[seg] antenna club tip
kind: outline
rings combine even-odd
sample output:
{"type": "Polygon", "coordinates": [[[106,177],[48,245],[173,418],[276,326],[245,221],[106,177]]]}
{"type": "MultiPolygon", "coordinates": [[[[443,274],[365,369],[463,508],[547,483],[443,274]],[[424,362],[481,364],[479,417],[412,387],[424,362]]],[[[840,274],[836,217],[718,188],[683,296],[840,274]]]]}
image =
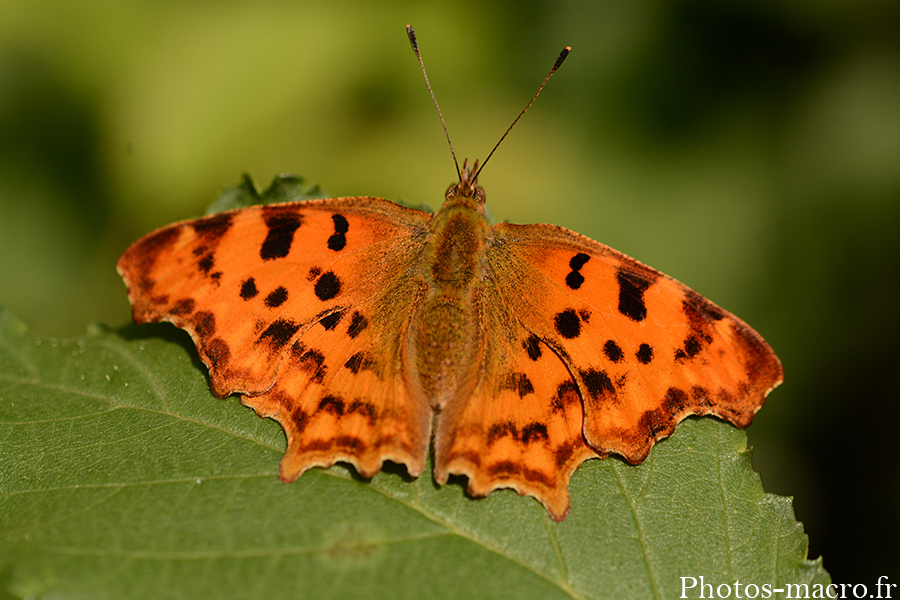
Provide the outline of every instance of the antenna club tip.
{"type": "Polygon", "coordinates": [[[566,46],[560,53],[554,65],[553,70],[558,69],[566,58],[571,50],[571,46],[566,46]]]}
{"type": "Polygon", "coordinates": [[[418,50],[416,36],[414,31],[411,25],[407,24],[406,27],[406,31],[413,50],[418,50]]]}

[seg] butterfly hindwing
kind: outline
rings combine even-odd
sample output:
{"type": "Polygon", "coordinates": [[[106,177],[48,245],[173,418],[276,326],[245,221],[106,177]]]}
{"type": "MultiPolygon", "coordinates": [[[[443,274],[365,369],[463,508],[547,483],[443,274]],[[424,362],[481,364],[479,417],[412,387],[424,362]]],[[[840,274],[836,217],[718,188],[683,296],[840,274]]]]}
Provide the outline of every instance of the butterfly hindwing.
{"type": "Polygon", "coordinates": [[[389,309],[414,291],[411,286],[405,290],[394,290],[344,313],[325,327],[317,326],[295,341],[282,364],[275,385],[264,394],[244,397],[242,403],[252,407],[262,417],[276,418],[284,427],[289,444],[280,466],[280,478],[291,482],[312,466],[330,466],[339,461],[350,462],[362,476],[373,477],[381,468],[384,460],[405,464],[410,473],[417,476],[422,472],[430,438],[431,408],[411,397],[405,384],[400,356],[407,326],[406,315],[389,309]]]}
{"type": "Polygon", "coordinates": [[[480,369],[472,375],[477,383],[472,393],[457,398],[440,413],[435,434],[435,478],[440,483],[445,482],[450,473],[468,477],[468,492],[475,496],[483,496],[500,487],[507,487],[540,500],[554,519],[562,520],[569,511],[568,481],[571,474],[585,459],[597,454],[585,444],[582,434],[583,412],[576,386],[563,361],[542,341],[525,329],[492,285],[484,285],[476,291],[482,331],[482,355],[477,363],[480,369]]]}

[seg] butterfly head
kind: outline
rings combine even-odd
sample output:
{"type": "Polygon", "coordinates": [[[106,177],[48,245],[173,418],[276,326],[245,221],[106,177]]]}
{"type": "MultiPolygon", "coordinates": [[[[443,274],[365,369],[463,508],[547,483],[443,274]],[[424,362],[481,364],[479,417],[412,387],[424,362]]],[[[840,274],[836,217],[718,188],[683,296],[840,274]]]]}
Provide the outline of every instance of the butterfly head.
{"type": "Polygon", "coordinates": [[[459,183],[450,186],[447,191],[446,196],[446,200],[457,199],[470,199],[479,204],[484,204],[485,200],[485,195],[483,190],[477,186],[477,179],[479,171],[479,165],[477,159],[474,163],[472,169],[469,169],[468,160],[465,159],[459,176],[460,178],[459,183]]]}

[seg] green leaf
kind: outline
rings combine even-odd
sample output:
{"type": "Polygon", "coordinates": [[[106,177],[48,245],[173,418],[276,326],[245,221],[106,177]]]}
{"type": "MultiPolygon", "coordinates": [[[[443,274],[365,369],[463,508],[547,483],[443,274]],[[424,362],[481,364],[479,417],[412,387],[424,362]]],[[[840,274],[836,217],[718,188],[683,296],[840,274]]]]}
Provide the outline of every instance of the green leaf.
{"type": "MultiPolygon", "coordinates": [[[[256,183],[249,174],[244,174],[243,181],[239,185],[223,190],[220,195],[206,210],[207,215],[250,206],[318,199],[328,197],[317,184],[306,186],[303,177],[291,174],[283,174],[276,176],[266,190],[261,191],[256,183]]],[[[398,204],[426,212],[432,212],[429,206],[424,204],[416,205],[397,200],[398,204]]]]}
{"type": "Polygon", "coordinates": [[[168,325],[132,326],[116,332],[97,327],[79,339],[38,338],[5,310],[0,317],[0,579],[16,597],[91,598],[379,598],[672,598],[681,596],[682,577],[704,577],[705,584],[769,584],[775,589],[789,583],[828,584],[821,561],[806,561],[807,541],[787,499],[765,494],[751,464],[743,432],[711,418],[687,420],[671,438],[658,443],[645,463],[632,467],[615,458],[588,461],[572,476],[572,509],[564,523],[553,523],[539,503],[504,489],[480,500],[467,497],[459,480],[439,488],[428,474],[414,480],[395,468],[366,482],[344,467],[312,470],[293,484],[280,484],[275,471],[286,440],[275,422],[258,418],[234,398],[219,400],[209,393],[205,374],[187,336],[168,325]]]}
{"type": "Polygon", "coordinates": [[[317,199],[327,197],[317,185],[304,186],[305,182],[303,178],[299,176],[288,174],[279,175],[274,178],[268,189],[261,192],[249,174],[244,174],[242,184],[223,190],[218,198],[206,210],[207,215],[259,204],[268,204],[317,199]]]}

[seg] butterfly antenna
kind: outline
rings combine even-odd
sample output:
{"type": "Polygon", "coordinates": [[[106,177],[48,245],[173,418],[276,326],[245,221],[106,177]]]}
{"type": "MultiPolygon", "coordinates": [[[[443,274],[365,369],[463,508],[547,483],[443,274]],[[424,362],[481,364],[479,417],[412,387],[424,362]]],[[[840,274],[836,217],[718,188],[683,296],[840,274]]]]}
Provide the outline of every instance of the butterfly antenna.
{"type": "Polygon", "coordinates": [[[415,33],[411,26],[407,24],[406,28],[408,37],[414,52],[419,62],[428,91],[432,99],[438,114],[446,136],[456,168],[459,180],[461,180],[460,170],[451,139],[441,112],[439,105],[430,85],[421,55],[420,54],[415,33]]]}
{"type": "Polygon", "coordinates": [[[550,78],[561,65],[571,51],[571,47],[567,46],[560,53],[553,66],[530,101],[515,119],[491,151],[480,167],[477,171],[473,180],[477,180],[478,176],[493,154],[519,120],[531,106],[543,89],[550,78]]]}

